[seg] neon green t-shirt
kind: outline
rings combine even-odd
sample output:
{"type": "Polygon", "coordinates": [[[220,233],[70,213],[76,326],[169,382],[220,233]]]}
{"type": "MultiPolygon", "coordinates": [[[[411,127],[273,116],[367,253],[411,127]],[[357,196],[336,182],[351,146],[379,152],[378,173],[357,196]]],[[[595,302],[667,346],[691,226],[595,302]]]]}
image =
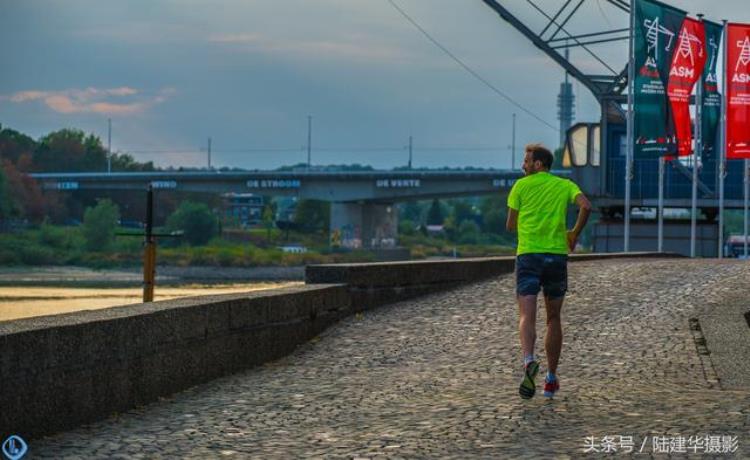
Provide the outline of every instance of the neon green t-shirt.
{"type": "Polygon", "coordinates": [[[517,225],[518,239],[517,255],[535,253],[568,254],[567,240],[566,215],[568,205],[574,203],[577,195],[581,193],[579,187],[573,182],[567,179],[557,177],[547,172],[538,172],[519,179],[512,188],[508,198],[508,207],[518,211],[518,221],[517,225]]]}

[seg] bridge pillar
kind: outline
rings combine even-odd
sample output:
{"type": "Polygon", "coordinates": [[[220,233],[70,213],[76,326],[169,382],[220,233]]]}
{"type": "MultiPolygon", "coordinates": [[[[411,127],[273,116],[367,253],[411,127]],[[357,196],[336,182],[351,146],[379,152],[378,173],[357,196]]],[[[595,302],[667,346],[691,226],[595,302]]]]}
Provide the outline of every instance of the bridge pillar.
{"type": "Polygon", "coordinates": [[[397,232],[398,226],[397,209],[393,204],[371,203],[331,202],[330,231],[332,246],[354,249],[361,248],[395,248],[397,244],[397,232]]]}

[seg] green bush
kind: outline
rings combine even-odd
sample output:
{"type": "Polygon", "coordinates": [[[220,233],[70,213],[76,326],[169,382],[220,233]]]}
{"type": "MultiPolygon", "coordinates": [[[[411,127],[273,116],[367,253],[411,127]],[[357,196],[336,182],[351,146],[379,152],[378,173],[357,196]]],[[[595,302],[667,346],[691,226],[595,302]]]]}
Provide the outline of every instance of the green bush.
{"type": "Polygon", "coordinates": [[[62,249],[72,249],[75,245],[72,233],[78,233],[77,229],[67,228],[52,225],[46,222],[44,222],[40,227],[37,236],[38,242],[45,246],[62,249]]]}
{"type": "Polygon", "coordinates": [[[218,221],[206,204],[187,201],[181,203],[175,211],[167,220],[167,228],[171,231],[184,231],[183,239],[192,246],[205,246],[218,232],[218,221]]]}
{"type": "Polygon", "coordinates": [[[316,232],[321,230],[325,233],[329,223],[330,219],[331,206],[329,202],[317,200],[310,200],[302,199],[297,202],[293,219],[296,224],[308,231],[316,232]]]}
{"type": "Polygon", "coordinates": [[[204,248],[196,248],[196,250],[191,250],[189,253],[189,265],[195,265],[200,266],[209,265],[213,265],[213,258],[209,252],[204,250],[204,248]]]}
{"type": "Polygon", "coordinates": [[[458,228],[458,242],[462,244],[476,244],[479,242],[480,234],[480,229],[478,225],[475,221],[471,220],[465,220],[461,222],[458,228]]]}
{"type": "MultiPolygon", "coordinates": [[[[137,257],[143,257],[143,246],[144,238],[136,236],[123,236],[125,235],[116,237],[113,249],[118,252],[133,255],[137,255],[137,257]]],[[[164,239],[158,239],[158,246],[163,246],[166,240],[170,240],[174,238],[166,238],[164,239]]],[[[122,229],[122,233],[133,233],[133,229],[122,229]]]]}
{"type": "Polygon", "coordinates": [[[21,258],[19,254],[15,251],[10,250],[6,248],[0,248],[0,265],[6,266],[10,266],[17,265],[21,264],[21,258]]]}
{"type": "Polygon", "coordinates": [[[20,262],[26,265],[55,265],[60,263],[60,259],[52,249],[34,244],[27,244],[19,251],[20,262]]]}
{"type": "Polygon", "coordinates": [[[86,244],[86,248],[90,251],[98,252],[107,250],[113,243],[119,219],[119,211],[117,205],[108,199],[98,200],[97,206],[85,210],[82,229],[86,244]]]}
{"type": "Polygon", "coordinates": [[[225,267],[236,266],[241,260],[241,255],[236,251],[230,248],[225,247],[223,248],[219,248],[216,254],[216,258],[219,265],[225,267]]]}
{"type": "Polygon", "coordinates": [[[416,234],[416,228],[413,222],[409,220],[402,220],[399,224],[398,229],[399,235],[405,235],[410,236],[416,234]]]}
{"type": "Polygon", "coordinates": [[[445,213],[444,213],[440,203],[437,199],[434,199],[428,211],[427,218],[427,225],[442,225],[445,218],[445,213]]]}

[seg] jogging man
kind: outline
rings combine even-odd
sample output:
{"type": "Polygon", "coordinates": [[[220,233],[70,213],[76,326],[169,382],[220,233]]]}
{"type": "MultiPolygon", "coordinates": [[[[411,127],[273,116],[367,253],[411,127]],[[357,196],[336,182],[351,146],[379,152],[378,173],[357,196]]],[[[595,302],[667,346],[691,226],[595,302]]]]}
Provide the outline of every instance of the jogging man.
{"type": "Polygon", "coordinates": [[[508,197],[508,216],[506,226],[508,231],[518,231],[518,241],[516,265],[516,291],[520,317],[519,326],[520,338],[524,359],[524,377],[519,389],[520,396],[525,399],[533,397],[536,389],[535,378],[539,370],[539,365],[534,356],[534,345],[536,337],[537,294],[543,289],[547,318],[545,345],[548,370],[544,386],[544,395],[551,398],[559,388],[559,382],[556,375],[562,344],[561,309],[567,288],[567,254],[574,249],[578,238],[590,215],[591,204],[576,184],[569,180],[550,174],[553,157],[552,153],[540,144],[526,145],[523,166],[525,176],[515,183],[508,197]],[[567,231],[566,222],[567,206],[574,203],[580,207],[574,229],[567,231]]]}

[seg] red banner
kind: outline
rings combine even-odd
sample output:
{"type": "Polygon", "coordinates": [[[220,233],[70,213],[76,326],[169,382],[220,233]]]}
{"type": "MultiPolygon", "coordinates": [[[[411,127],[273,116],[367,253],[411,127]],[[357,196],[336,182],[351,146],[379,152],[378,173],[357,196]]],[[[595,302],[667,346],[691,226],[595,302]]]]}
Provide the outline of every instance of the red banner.
{"type": "Polygon", "coordinates": [[[729,24],[727,31],[727,61],[725,65],[727,73],[727,84],[726,99],[727,103],[726,150],[728,159],[737,159],[750,158],[750,24],[729,24]]]}
{"type": "Polygon", "coordinates": [[[677,142],[679,156],[686,156],[692,154],[692,125],[690,113],[690,96],[694,86],[701,76],[706,62],[705,29],[703,23],[695,19],[685,18],[676,41],[676,47],[673,54],[670,69],[667,92],[672,111],[673,120],[677,142]]]}

